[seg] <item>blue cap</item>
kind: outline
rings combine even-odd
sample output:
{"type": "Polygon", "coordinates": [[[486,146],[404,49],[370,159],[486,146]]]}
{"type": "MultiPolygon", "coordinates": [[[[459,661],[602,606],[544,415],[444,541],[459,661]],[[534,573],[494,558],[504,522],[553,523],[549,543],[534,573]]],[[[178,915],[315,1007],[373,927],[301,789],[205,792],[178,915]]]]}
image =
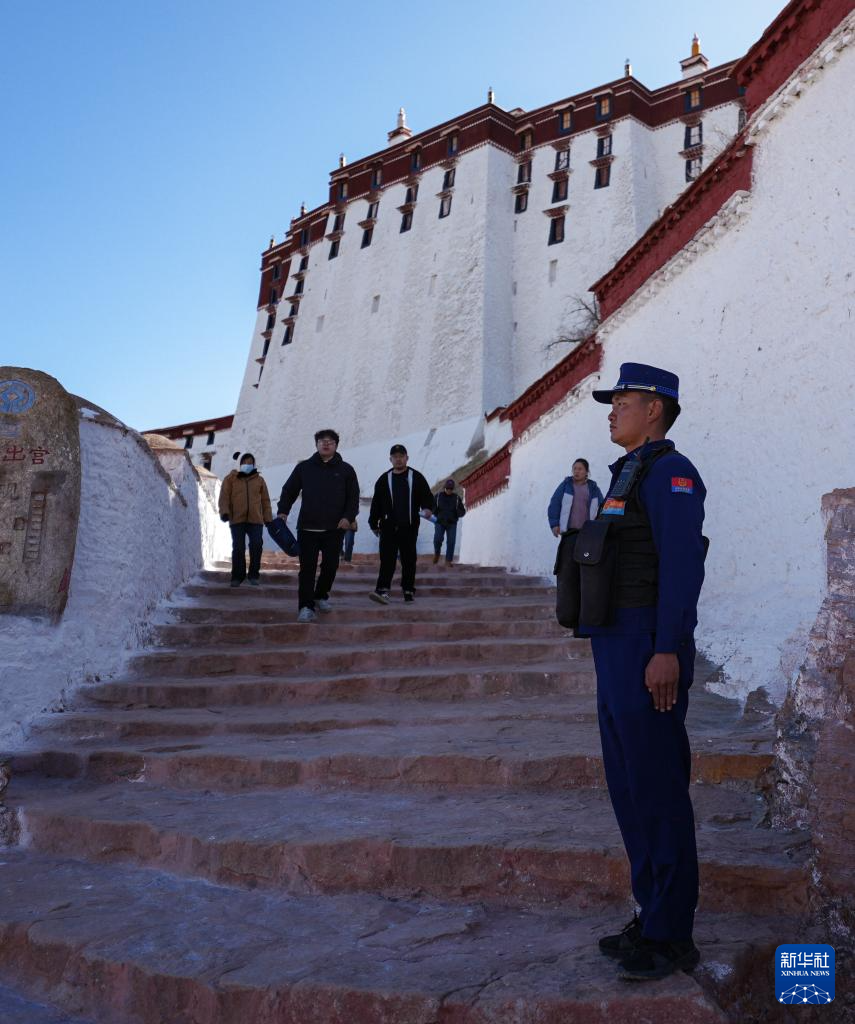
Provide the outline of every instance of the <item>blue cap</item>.
{"type": "Polygon", "coordinates": [[[635,391],[669,396],[679,403],[679,379],[677,375],[666,370],[645,364],[633,363],[625,363],[621,365],[619,379],[612,390],[593,390],[593,397],[597,402],[609,404],[615,393],[626,391],[635,391]]]}

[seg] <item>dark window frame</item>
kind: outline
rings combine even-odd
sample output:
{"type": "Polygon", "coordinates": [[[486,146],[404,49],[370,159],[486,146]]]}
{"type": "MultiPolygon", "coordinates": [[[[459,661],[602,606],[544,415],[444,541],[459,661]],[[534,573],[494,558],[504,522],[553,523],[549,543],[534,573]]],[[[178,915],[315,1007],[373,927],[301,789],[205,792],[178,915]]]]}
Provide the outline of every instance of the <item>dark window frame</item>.
{"type": "Polygon", "coordinates": [[[570,158],[570,149],[563,149],[556,152],[555,166],[554,169],[556,171],[569,170],[570,158]]]}
{"type": "Polygon", "coordinates": [[[456,168],[452,167],[445,170],[442,189],[447,190],[454,187],[456,178],[456,168]]]}
{"type": "Polygon", "coordinates": [[[516,194],[515,199],[515,207],[514,212],[519,214],[527,211],[529,195],[527,190],[516,194]]]}
{"type": "Polygon", "coordinates": [[[684,149],[690,149],[703,144],[703,123],[700,122],[696,125],[686,125],[684,135],[684,149]],[[697,138],[693,140],[692,135],[697,132],[697,138]]]}
{"type": "Polygon", "coordinates": [[[373,239],[373,227],[368,227],[363,230],[363,235],[360,248],[363,249],[370,247],[373,239]]]}
{"type": "Polygon", "coordinates": [[[685,112],[692,112],[702,109],[704,101],[703,94],[704,90],[702,85],[693,85],[686,89],[684,93],[684,108],[685,112]],[[696,103],[692,103],[692,93],[698,92],[698,99],[696,103]]]}
{"type": "Polygon", "coordinates": [[[566,233],[565,222],[565,215],[551,218],[548,243],[549,245],[560,244],[564,242],[566,233]]]}
{"type": "Polygon", "coordinates": [[[456,155],[459,151],[459,134],[457,131],[450,133],[447,139],[447,153],[450,157],[456,155]]]}
{"type": "Polygon", "coordinates": [[[339,254],[340,244],[339,239],[335,239],[331,242],[330,249],[328,255],[328,260],[336,259],[339,254]]]}
{"type": "Polygon", "coordinates": [[[452,206],[452,195],[442,196],[439,211],[438,219],[446,219],[450,214],[452,206]]]}
{"type": "Polygon", "coordinates": [[[400,230],[400,234],[411,230],[413,218],[412,211],[405,211],[402,215],[400,230]]]}
{"type": "Polygon", "coordinates": [[[517,184],[527,184],[531,183],[532,177],[533,161],[529,159],[518,164],[518,169],[517,184]]]}
{"type": "Polygon", "coordinates": [[[555,181],[553,184],[552,202],[554,203],[566,201],[568,197],[569,187],[568,179],[564,178],[555,181]]]}
{"type": "Polygon", "coordinates": [[[612,155],[613,145],[613,137],[611,133],[607,135],[598,137],[597,142],[597,158],[601,159],[612,155]]]}
{"type": "Polygon", "coordinates": [[[598,97],[595,102],[595,120],[599,122],[611,120],[614,107],[613,98],[609,93],[609,95],[598,97]],[[609,109],[603,109],[607,104],[609,109]]]}
{"type": "Polygon", "coordinates": [[[606,164],[596,169],[594,188],[599,189],[610,187],[611,164],[606,164]]]}
{"type": "Polygon", "coordinates": [[[573,131],[573,110],[563,110],[558,112],[557,119],[559,134],[567,134],[573,131]],[[568,122],[566,126],[563,123],[566,118],[568,122]]]}

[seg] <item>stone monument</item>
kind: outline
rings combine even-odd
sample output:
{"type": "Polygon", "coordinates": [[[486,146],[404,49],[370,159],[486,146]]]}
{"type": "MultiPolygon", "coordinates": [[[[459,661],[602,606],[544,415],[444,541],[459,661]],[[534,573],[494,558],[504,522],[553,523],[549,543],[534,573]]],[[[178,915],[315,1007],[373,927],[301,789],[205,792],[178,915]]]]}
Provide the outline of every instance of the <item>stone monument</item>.
{"type": "Polygon", "coordinates": [[[67,602],[76,541],[80,504],[80,467],[79,416],[75,400],[51,376],[28,368],[0,366],[0,613],[59,620],[67,602]]]}

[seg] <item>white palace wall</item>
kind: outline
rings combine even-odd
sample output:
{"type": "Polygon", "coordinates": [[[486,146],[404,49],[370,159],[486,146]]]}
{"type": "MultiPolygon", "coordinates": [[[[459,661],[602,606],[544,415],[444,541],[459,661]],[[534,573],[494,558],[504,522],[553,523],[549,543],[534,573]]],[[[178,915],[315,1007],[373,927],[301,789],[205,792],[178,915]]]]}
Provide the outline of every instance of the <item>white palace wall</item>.
{"type": "MultiPolygon", "coordinates": [[[[855,137],[849,128],[855,115],[855,49],[848,43],[854,29],[851,18],[751,120],[748,139],[755,147],[752,191],[735,195],[706,228],[599,329],[604,354],[599,384],[612,385],[624,360],[667,366],[680,375],[682,413],[671,436],[695,463],[708,488],[706,532],[711,539],[698,633],[699,647],[724,669],[720,691],[741,697],[762,684],[778,702],[803,656],[807,634],[824,595],[825,560],[820,499],[825,492],[855,484],[850,411],[855,403],[855,349],[852,326],[855,286],[851,255],[855,241],[855,190],[852,183],[855,137]]],[[[588,397],[597,382],[593,377],[533,425],[514,444],[509,489],[470,511],[461,557],[470,562],[507,564],[525,572],[551,573],[555,547],[545,516],[548,498],[577,455],[587,456],[599,484],[608,484],[607,464],[621,453],[607,442],[606,409],[588,397]]]]}
{"type": "MultiPolygon", "coordinates": [[[[610,187],[594,190],[595,129],[570,137],[570,177],[567,203],[552,203],[556,151],[550,143],[534,149],[528,210],[515,215],[513,187],[517,183],[518,156],[487,142],[459,155],[450,216],[438,218],[444,170],[440,165],[423,171],[410,232],[399,231],[406,187],[402,182],[383,187],[372,244],[363,250],[360,223],[368,214],[367,198],[349,201],[338,258],[328,260],[330,241],[313,243],[291,344],[282,346],[288,295],[295,290],[294,276],[279,282],[281,297],[261,379],[257,359],[263,354],[267,308],[259,309],[232,433],[233,449],[254,451],[261,464],[281,466],[304,457],[314,429],[332,425],[351,448],[462,421],[508,403],[567,352],[567,344],[551,344],[586,321],[579,307],[592,280],[604,273],[686,186],[681,121],[653,129],[628,116],[611,123],[614,159],[610,187]],[[549,209],[566,204],[566,241],[549,246],[549,209]]],[[[703,111],[706,163],[737,131],[738,105],[729,103],[703,111]]],[[[457,467],[449,451],[443,473],[457,467]]],[[[289,274],[298,272],[299,256],[293,257],[289,274]]]]}

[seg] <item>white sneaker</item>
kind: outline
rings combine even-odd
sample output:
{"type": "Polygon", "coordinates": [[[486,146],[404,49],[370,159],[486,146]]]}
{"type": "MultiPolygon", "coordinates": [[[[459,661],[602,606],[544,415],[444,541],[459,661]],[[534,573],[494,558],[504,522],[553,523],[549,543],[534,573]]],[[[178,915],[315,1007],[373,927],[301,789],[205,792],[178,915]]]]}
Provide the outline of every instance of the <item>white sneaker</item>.
{"type": "Polygon", "coordinates": [[[333,607],[331,603],[328,599],[316,599],[316,609],[323,613],[328,613],[332,611],[333,607]]]}
{"type": "Polygon", "coordinates": [[[369,598],[374,601],[381,604],[388,605],[391,599],[389,593],[386,591],[378,591],[376,590],[369,593],[369,598]]]}
{"type": "Polygon", "coordinates": [[[298,622],[307,623],[314,621],[316,617],[315,611],[308,607],[304,607],[300,609],[297,619],[298,622]]]}

